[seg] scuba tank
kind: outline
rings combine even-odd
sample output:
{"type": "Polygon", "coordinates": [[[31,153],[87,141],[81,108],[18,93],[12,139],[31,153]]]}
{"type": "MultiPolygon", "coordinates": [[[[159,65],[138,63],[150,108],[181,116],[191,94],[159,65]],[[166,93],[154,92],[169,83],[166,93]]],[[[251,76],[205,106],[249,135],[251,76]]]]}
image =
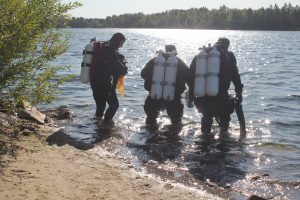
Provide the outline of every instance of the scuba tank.
{"type": "Polygon", "coordinates": [[[178,61],[176,57],[176,52],[172,52],[170,57],[167,60],[164,79],[163,95],[163,99],[167,101],[171,101],[174,100],[175,96],[175,89],[176,81],[177,69],[178,61]]]}
{"type": "Polygon", "coordinates": [[[194,93],[196,97],[204,97],[206,92],[206,80],[207,62],[208,55],[206,51],[205,52],[205,47],[204,45],[202,49],[200,52],[197,56],[196,63],[195,77],[194,88],[194,93]]]}
{"type": "Polygon", "coordinates": [[[94,42],[96,42],[96,38],[92,38],[94,39],[91,39],[90,43],[86,45],[84,50],[83,53],[83,60],[81,66],[80,79],[81,83],[82,83],[86,84],[90,82],[90,66],[91,68],[94,52],[94,42]]]}
{"type": "Polygon", "coordinates": [[[165,64],[166,60],[163,56],[163,51],[157,51],[158,55],[154,60],[154,64],[152,78],[152,83],[150,93],[150,97],[155,100],[158,100],[162,98],[163,87],[163,83],[165,71],[165,64]]]}
{"type": "Polygon", "coordinates": [[[208,56],[206,80],[206,95],[210,96],[214,96],[218,95],[219,91],[219,77],[221,60],[220,57],[220,53],[215,46],[213,49],[209,52],[208,56]]]}

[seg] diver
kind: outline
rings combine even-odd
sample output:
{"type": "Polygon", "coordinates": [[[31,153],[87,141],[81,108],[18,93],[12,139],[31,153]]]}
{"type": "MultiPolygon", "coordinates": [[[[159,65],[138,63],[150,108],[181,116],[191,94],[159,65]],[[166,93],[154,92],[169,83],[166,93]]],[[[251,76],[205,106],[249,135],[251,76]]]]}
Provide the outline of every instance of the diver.
{"type": "MultiPolygon", "coordinates": [[[[241,105],[243,99],[242,96],[243,89],[236,59],[233,53],[228,50],[230,43],[229,39],[224,37],[220,37],[213,47],[208,47],[204,48],[200,55],[195,56],[190,65],[191,77],[191,81],[188,94],[191,101],[193,101],[198,111],[202,113],[201,126],[201,133],[210,133],[214,116],[218,123],[221,133],[225,133],[228,131],[229,125],[231,119],[230,116],[233,112],[236,105],[241,105]],[[209,62],[212,63],[219,63],[219,70],[213,69],[205,74],[197,73],[201,70],[196,70],[197,66],[201,66],[201,59],[206,57],[212,56],[213,59],[219,59],[220,60],[209,62]],[[235,89],[235,99],[228,92],[231,82],[233,82],[235,89]],[[201,80],[206,80],[202,84],[200,84],[201,80]]],[[[205,60],[202,60],[204,64],[205,67],[205,60]]],[[[209,70],[208,67],[203,70],[209,70]]],[[[209,64],[207,61],[207,67],[209,64]]]]}
{"type": "Polygon", "coordinates": [[[165,52],[162,51],[158,52],[158,56],[151,59],[144,67],[141,72],[141,76],[144,80],[144,87],[149,93],[148,97],[146,98],[144,106],[144,110],[146,115],[146,126],[151,127],[157,126],[157,118],[159,114],[160,110],[166,109],[166,111],[170,119],[173,126],[180,126],[183,114],[183,109],[184,107],[181,101],[181,94],[185,91],[187,82],[189,78],[189,70],[188,66],[184,62],[184,61],[177,57],[177,51],[175,45],[165,45],[165,52]]]}
{"type": "Polygon", "coordinates": [[[90,84],[93,92],[93,96],[96,103],[96,117],[101,118],[104,116],[104,121],[111,121],[117,111],[119,107],[119,102],[116,93],[116,86],[118,78],[123,75],[127,75],[128,68],[124,64],[125,57],[123,55],[119,54],[118,49],[122,47],[125,41],[125,36],[121,33],[115,33],[108,42],[103,43],[101,53],[97,56],[95,69],[91,75],[91,79],[90,84]],[[109,106],[105,112],[106,102],[109,106]]]}

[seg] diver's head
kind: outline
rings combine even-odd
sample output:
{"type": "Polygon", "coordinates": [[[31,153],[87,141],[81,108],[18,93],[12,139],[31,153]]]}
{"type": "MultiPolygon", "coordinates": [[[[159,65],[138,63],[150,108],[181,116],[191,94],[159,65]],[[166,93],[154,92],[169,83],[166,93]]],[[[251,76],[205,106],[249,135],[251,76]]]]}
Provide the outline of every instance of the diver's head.
{"type": "Polygon", "coordinates": [[[115,33],[111,38],[109,41],[110,45],[117,49],[123,46],[124,43],[126,39],[124,35],[121,33],[115,33]]]}
{"type": "Polygon", "coordinates": [[[229,39],[225,37],[220,37],[216,43],[216,45],[223,49],[228,50],[230,43],[229,39]]]}
{"type": "Polygon", "coordinates": [[[165,51],[166,53],[170,53],[174,52],[177,53],[177,51],[175,45],[170,45],[172,44],[168,45],[165,45],[165,51]]]}

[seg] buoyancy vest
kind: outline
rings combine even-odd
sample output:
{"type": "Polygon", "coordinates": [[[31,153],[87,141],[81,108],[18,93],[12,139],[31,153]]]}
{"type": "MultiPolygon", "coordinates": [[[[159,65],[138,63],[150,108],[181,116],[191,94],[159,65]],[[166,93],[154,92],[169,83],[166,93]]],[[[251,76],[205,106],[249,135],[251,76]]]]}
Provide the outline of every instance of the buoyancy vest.
{"type": "Polygon", "coordinates": [[[81,64],[80,81],[85,84],[89,83],[90,81],[93,77],[97,61],[97,59],[101,54],[102,50],[102,46],[103,42],[99,41],[96,41],[96,38],[93,38],[90,42],[90,43],[86,45],[84,50],[83,51],[83,60],[81,64]]]}
{"type": "Polygon", "coordinates": [[[232,79],[232,68],[233,68],[231,59],[228,51],[223,50],[219,50],[221,54],[220,56],[221,60],[220,76],[219,85],[219,93],[222,94],[227,93],[227,92],[230,87],[230,86],[232,79]]]}

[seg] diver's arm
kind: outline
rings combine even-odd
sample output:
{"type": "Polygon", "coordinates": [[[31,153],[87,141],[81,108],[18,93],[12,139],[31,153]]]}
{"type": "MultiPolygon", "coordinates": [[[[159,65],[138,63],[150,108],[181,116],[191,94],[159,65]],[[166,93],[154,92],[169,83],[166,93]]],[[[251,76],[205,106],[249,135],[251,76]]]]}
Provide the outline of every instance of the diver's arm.
{"type": "Polygon", "coordinates": [[[141,73],[141,77],[145,80],[151,78],[152,78],[153,67],[154,63],[154,59],[151,59],[145,66],[142,70],[141,73]]]}
{"type": "Polygon", "coordinates": [[[242,94],[244,85],[242,84],[240,76],[238,67],[237,66],[237,62],[235,57],[233,53],[231,52],[230,51],[230,56],[232,63],[232,81],[235,87],[235,90],[236,96],[240,101],[241,103],[242,99],[242,94]]]}
{"type": "Polygon", "coordinates": [[[194,99],[194,89],[195,75],[196,65],[196,61],[197,57],[195,56],[190,65],[189,72],[189,78],[188,82],[189,90],[189,95],[192,100],[194,99]]]}

